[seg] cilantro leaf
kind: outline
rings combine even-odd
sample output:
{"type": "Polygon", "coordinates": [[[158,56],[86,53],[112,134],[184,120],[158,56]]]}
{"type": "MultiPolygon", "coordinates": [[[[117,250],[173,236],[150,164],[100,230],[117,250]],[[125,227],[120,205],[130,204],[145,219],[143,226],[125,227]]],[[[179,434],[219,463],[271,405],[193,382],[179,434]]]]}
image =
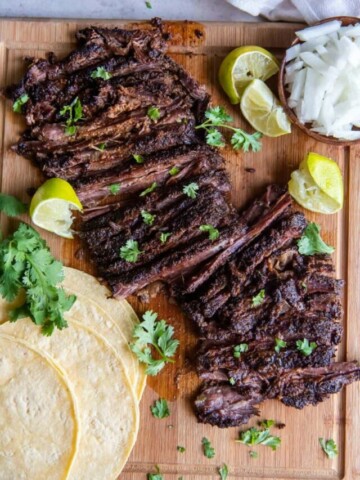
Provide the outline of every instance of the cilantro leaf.
{"type": "Polygon", "coordinates": [[[193,199],[195,199],[197,195],[197,192],[199,189],[198,183],[192,182],[191,183],[183,187],[183,193],[189,197],[193,199]]]}
{"type": "Polygon", "coordinates": [[[145,224],[150,225],[152,225],[155,219],[156,215],[154,215],[144,210],[142,210],[141,213],[141,215],[145,224]]]}
{"type": "Polygon", "coordinates": [[[218,229],[217,229],[211,225],[201,225],[199,228],[200,231],[209,233],[209,239],[212,241],[214,241],[219,238],[220,234],[218,229]]]}
{"type": "Polygon", "coordinates": [[[156,473],[148,473],[147,476],[147,480],[164,480],[162,474],[161,476],[160,470],[158,466],[156,466],[156,473]]]}
{"type": "Polygon", "coordinates": [[[206,437],[203,437],[202,440],[203,452],[206,457],[210,459],[214,457],[215,455],[215,451],[210,442],[206,437]]]}
{"type": "Polygon", "coordinates": [[[13,111],[17,113],[22,113],[22,106],[28,102],[29,98],[28,94],[24,93],[26,94],[24,94],[17,98],[13,104],[13,111]]]}
{"type": "Polygon", "coordinates": [[[279,338],[275,338],[275,347],[274,349],[276,353],[280,353],[280,351],[281,349],[286,347],[287,346],[287,342],[279,338]]]}
{"type": "Polygon", "coordinates": [[[299,253],[304,255],[325,254],[330,254],[334,252],[334,248],[326,244],[322,239],[320,235],[320,227],[318,224],[311,222],[307,226],[301,238],[297,242],[299,253]]]}
{"type": "Polygon", "coordinates": [[[161,399],[156,400],[152,406],[150,407],[152,415],[157,418],[162,419],[167,417],[170,416],[170,412],[167,401],[164,399],[159,398],[161,399]]]}
{"type": "Polygon", "coordinates": [[[214,106],[216,107],[209,108],[205,113],[205,117],[211,122],[213,126],[219,126],[224,123],[228,123],[233,121],[233,118],[229,115],[225,111],[224,107],[220,106],[214,106]]]}
{"type": "Polygon", "coordinates": [[[161,116],[160,111],[157,107],[152,106],[148,108],[147,112],[147,116],[154,122],[156,122],[160,117],[161,116]]]}
{"type": "Polygon", "coordinates": [[[108,186],[108,189],[111,194],[111,195],[115,195],[120,192],[121,188],[121,185],[119,183],[115,183],[108,186]]]}
{"type": "Polygon", "coordinates": [[[280,437],[272,436],[268,428],[264,429],[257,429],[255,426],[245,431],[240,432],[239,439],[235,442],[240,443],[248,446],[259,445],[259,444],[270,447],[272,450],[276,450],[279,445],[280,445],[281,441],[280,437]]]}
{"type": "Polygon", "coordinates": [[[265,289],[261,289],[258,294],[253,297],[252,300],[252,307],[256,307],[260,306],[263,302],[265,298],[265,289]]]}
{"type": "Polygon", "coordinates": [[[157,187],[157,183],[155,182],[153,182],[152,185],[140,193],[140,197],[145,196],[148,194],[153,192],[157,187]]]}
{"type": "Polygon", "coordinates": [[[91,73],[91,78],[95,79],[96,78],[100,78],[104,80],[109,80],[112,76],[103,66],[99,66],[98,68],[91,73]]]}
{"type": "Polygon", "coordinates": [[[145,1],[145,4],[148,9],[152,9],[152,5],[150,1],[145,1]]]}
{"type": "Polygon", "coordinates": [[[9,237],[1,241],[0,246],[0,295],[8,302],[15,300],[22,288],[25,293],[25,299],[22,305],[11,310],[9,314],[10,321],[15,321],[21,318],[30,317],[34,323],[42,327],[42,333],[49,336],[55,328],[62,329],[68,326],[63,314],[71,308],[76,299],[74,295],[66,295],[65,291],[57,286],[63,279],[64,275],[62,264],[53,257],[46,243],[34,229],[26,224],[20,223],[18,229],[9,237]]]}
{"type": "Polygon", "coordinates": [[[141,362],[147,364],[146,374],[151,375],[157,375],[164,367],[167,362],[174,363],[173,355],[174,356],[179,345],[179,341],[173,338],[174,328],[163,320],[157,320],[158,314],[152,311],[146,311],[143,316],[143,321],[139,324],[135,326],[133,333],[134,342],[130,346],[132,350],[141,362]],[[158,359],[153,357],[151,346],[157,354],[158,359]]]}
{"type": "Polygon", "coordinates": [[[186,450],[186,448],[182,446],[178,445],[177,447],[177,451],[181,453],[184,453],[186,450]]]}
{"type": "Polygon", "coordinates": [[[260,426],[264,428],[264,429],[268,429],[272,427],[275,423],[275,421],[273,420],[264,420],[260,422],[260,426]]]}
{"type": "Polygon", "coordinates": [[[172,177],[173,176],[177,175],[180,171],[180,170],[181,169],[176,166],[172,167],[169,171],[169,173],[172,177]]]}
{"type": "Polygon", "coordinates": [[[329,458],[333,458],[337,456],[338,455],[338,451],[337,446],[334,440],[331,439],[327,440],[323,439],[325,438],[319,438],[319,442],[324,452],[328,457],[329,458]]]}
{"type": "Polygon", "coordinates": [[[242,343],[240,344],[235,346],[233,350],[233,354],[234,358],[239,358],[241,357],[241,353],[244,353],[248,351],[248,344],[246,343],[242,343]]]}
{"type": "Polygon", "coordinates": [[[242,129],[238,128],[232,136],[231,140],[231,144],[236,151],[241,149],[245,152],[249,152],[250,147],[253,152],[257,152],[261,150],[261,143],[259,140],[262,136],[261,132],[256,132],[252,134],[249,134],[242,129]]]}
{"type": "Polygon", "coordinates": [[[236,381],[234,377],[230,377],[229,380],[230,385],[234,386],[236,383],[236,381]]]}
{"type": "Polygon", "coordinates": [[[220,131],[214,128],[210,128],[212,129],[209,129],[206,135],[206,142],[208,145],[216,147],[221,148],[225,146],[225,142],[223,136],[220,131]]]}
{"type": "Polygon", "coordinates": [[[21,214],[25,213],[28,209],[27,205],[14,196],[0,193],[0,210],[10,217],[14,217],[21,214]]]}
{"type": "Polygon", "coordinates": [[[218,469],[220,476],[221,480],[227,480],[228,474],[228,468],[226,464],[224,464],[218,469]]]}
{"type": "Polygon", "coordinates": [[[81,102],[77,96],[70,105],[65,105],[60,111],[61,116],[67,117],[66,123],[65,134],[70,136],[76,133],[77,128],[74,124],[83,118],[83,113],[82,106],[81,102]]]}
{"type": "Polygon", "coordinates": [[[139,256],[139,255],[143,252],[139,250],[138,246],[138,242],[132,239],[131,239],[127,241],[125,245],[120,248],[120,258],[132,263],[137,261],[139,256]]]}
{"type": "Polygon", "coordinates": [[[304,356],[308,356],[312,354],[313,351],[317,348],[317,344],[314,342],[309,343],[309,340],[305,338],[302,340],[297,340],[296,343],[297,348],[304,356]]]}
{"type": "Polygon", "coordinates": [[[166,243],[167,239],[171,236],[171,233],[169,232],[162,232],[160,235],[160,239],[161,243],[166,243]]]}
{"type": "Polygon", "coordinates": [[[134,160],[135,158],[136,163],[140,164],[144,163],[144,159],[142,155],[134,154],[133,155],[134,160]]]}

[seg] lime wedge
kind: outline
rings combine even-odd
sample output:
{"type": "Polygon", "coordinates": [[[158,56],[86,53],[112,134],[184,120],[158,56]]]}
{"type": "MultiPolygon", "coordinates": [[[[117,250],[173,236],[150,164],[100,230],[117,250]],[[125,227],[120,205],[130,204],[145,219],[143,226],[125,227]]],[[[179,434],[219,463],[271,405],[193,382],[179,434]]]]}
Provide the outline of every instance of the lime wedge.
{"type": "Polygon", "coordinates": [[[48,180],[40,186],[31,200],[29,213],[34,224],[42,228],[65,238],[73,238],[71,227],[73,220],[72,211],[82,211],[82,206],[73,188],[69,183],[62,179],[57,178],[53,178],[48,180]]]}
{"type": "Polygon", "coordinates": [[[242,113],[248,122],[258,131],[269,137],[275,137],[291,133],[291,125],[289,120],[278,100],[266,84],[261,80],[255,79],[247,86],[241,99],[240,108],[242,113]]]}
{"type": "Polygon", "coordinates": [[[298,170],[294,171],[291,175],[291,179],[288,184],[289,192],[299,204],[310,211],[327,214],[335,213],[341,209],[343,205],[343,181],[340,169],[336,163],[332,160],[314,153],[309,153],[306,159],[300,165],[298,170]]]}
{"type": "Polygon", "coordinates": [[[260,79],[265,81],[279,71],[279,64],[276,58],[268,51],[258,46],[243,46],[231,51],[224,59],[219,70],[219,80],[222,87],[229,97],[232,104],[236,104],[240,102],[241,95],[248,84],[254,79],[260,79]]]}

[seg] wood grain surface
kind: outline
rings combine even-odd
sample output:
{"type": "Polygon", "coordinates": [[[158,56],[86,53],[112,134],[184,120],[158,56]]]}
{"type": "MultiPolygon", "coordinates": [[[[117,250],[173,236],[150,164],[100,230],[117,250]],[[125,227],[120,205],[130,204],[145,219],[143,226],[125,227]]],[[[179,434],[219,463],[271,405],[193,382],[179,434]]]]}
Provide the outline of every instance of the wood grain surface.
{"type": "MultiPolygon", "coordinates": [[[[360,479],[360,418],[359,411],[360,387],[359,383],[349,386],[345,391],[316,407],[309,407],[302,411],[286,407],[277,401],[268,401],[262,406],[260,419],[269,418],[286,424],[286,428],[273,432],[281,436],[282,444],[276,453],[260,445],[257,459],[250,458],[248,448],[235,442],[240,428],[223,430],[197,423],[190,404],[198,383],[196,376],[190,369],[192,353],[196,340],[190,321],[184,318],[177,306],[162,292],[148,304],[129,299],[139,314],[150,307],[175,326],[176,335],[181,341],[179,357],[175,366],[167,367],[157,378],[150,381],[141,404],[141,425],[138,440],[121,479],[126,480],[141,480],[158,465],[166,480],[198,480],[219,478],[218,467],[225,463],[229,466],[229,479],[348,479],[360,479]],[[168,399],[172,416],[162,420],[152,418],[149,407],[160,395],[168,399]],[[333,438],[339,445],[339,456],[332,460],[328,459],[319,447],[318,437],[333,438]],[[210,439],[216,451],[216,457],[210,460],[202,454],[201,440],[204,435],[210,439]],[[186,453],[177,452],[177,444],[186,447],[186,453]]],[[[338,359],[360,359],[359,333],[360,329],[360,147],[338,147],[317,142],[294,127],[292,134],[275,139],[264,138],[261,153],[234,153],[229,147],[223,150],[232,184],[232,198],[235,205],[240,207],[260,193],[269,182],[287,182],[291,172],[296,168],[307,152],[314,151],[337,160],[344,175],[346,201],[343,209],[339,214],[328,216],[307,213],[307,217],[321,225],[325,240],[337,248],[334,257],[338,277],[344,278],[346,282],[344,297],[344,339],[338,351],[338,359]]],[[[217,73],[221,60],[232,48],[245,44],[260,45],[270,50],[281,60],[284,50],[293,40],[293,32],[300,26],[292,24],[240,24],[210,23],[202,25],[189,22],[168,24],[174,36],[170,46],[170,55],[185,67],[195,78],[206,85],[214,104],[225,105],[239,126],[249,128],[242,119],[236,106],[230,106],[217,81],[217,73]]],[[[43,56],[48,50],[64,56],[74,45],[74,32],[88,23],[123,26],[125,22],[46,21],[4,20],[0,21],[0,82],[2,86],[18,80],[24,71],[23,56],[43,56]]],[[[25,201],[29,201],[27,189],[40,185],[43,179],[39,171],[26,160],[16,155],[9,149],[24,128],[23,119],[12,112],[10,102],[1,101],[0,106],[1,191],[17,195],[25,201]]],[[[42,231],[54,254],[67,265],[94,273],[89,262],[81,250],[79,241],[62,240],[42,231]]],[[[16,222],[2,217],[2,228],[5,234],[16,226],[16,222]]]]}

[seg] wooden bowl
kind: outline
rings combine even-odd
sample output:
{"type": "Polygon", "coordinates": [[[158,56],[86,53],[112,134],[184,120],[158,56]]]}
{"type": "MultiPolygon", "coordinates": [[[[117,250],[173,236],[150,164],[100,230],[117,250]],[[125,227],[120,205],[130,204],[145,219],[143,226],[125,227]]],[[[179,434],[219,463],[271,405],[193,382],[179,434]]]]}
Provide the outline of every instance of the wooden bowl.
{"type": "MultiPolygon", "coordinates": [[[[318,141],[332,144],[338,146],[347,146],[360,143],[360,139],[354,140],[342,140],[332,136],[326,136],[310,130],[312,124],[304,124],[299,121],[293,109],[288,106],[287,99],[289,95],[285,88],[285,69],[286,63],[285,54],[280,67],[278,82],[278,91],[280,100],[285,111],[288,116],[295,125],[308,135],[318,141]]],[[[360,18],[354,17],[340,16],[338,17],[334,17],[328,18],[314,24],[314,26],[334,20],[340,20],[344,26],[360,23],[360,18]]],[[[303,43],[300,39],[296,38],[292,43],[291,46],[299,43],[303,43]]],[[[356,127],[355,130],[359,130],[356,127]]]]}

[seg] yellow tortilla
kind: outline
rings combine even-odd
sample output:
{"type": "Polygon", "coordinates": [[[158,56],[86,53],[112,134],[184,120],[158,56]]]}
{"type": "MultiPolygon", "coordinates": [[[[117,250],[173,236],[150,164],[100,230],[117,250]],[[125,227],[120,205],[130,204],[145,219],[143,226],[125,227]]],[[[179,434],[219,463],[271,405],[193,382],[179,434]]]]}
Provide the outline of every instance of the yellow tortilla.
{"type": "Polygon", "coordinates": [[[78,428],[73,395],[64,378],[48,359],[22,342],[0,333],[0,478],[15,480],[39,480],[43,479],[60,480],[65,480],[72,466],[76,449],[78,434],[78,428]]]}
{"type": "Polygon", "coordinates": [[[112,480],[118,477],[131,451],[137,436],[139,418],[138,403],[125,373],[123,365],[111,346],[106,343],[103,338],[92,329],[69,318],[69,327],[61,331],[55,329],[52,336],[46,337],[41,334],[40,328],[27,318],[13,323],[7,322],[0,326],[0,332],[22,340],[50,357],[59,370],[64,372],[70,383],[76,396],[79,407],[79,418],[80,432],[79,447],[68,480],[112,480]]]}
{"type": "Polygon", "coordinates": [[[77,296],[77,300],[69,313],[70,316],[94,329],[99,334],[106,339],[120,356],[123,362],[129,378],[130,382],[134,387],[138,400],[141,399],[146,383],[145,369],[138,361],[129,347],[129,344],[132,340],[132,335],[134,327],[139,320],[136,314],[126,300],[117,300],[111,297],[111,292],[104,286],[99,283],[96,278],[81,271],[72,268],[64,267],[65,277],[63,284],[64,289],[69,293],[73,293],[77,296]]]}

